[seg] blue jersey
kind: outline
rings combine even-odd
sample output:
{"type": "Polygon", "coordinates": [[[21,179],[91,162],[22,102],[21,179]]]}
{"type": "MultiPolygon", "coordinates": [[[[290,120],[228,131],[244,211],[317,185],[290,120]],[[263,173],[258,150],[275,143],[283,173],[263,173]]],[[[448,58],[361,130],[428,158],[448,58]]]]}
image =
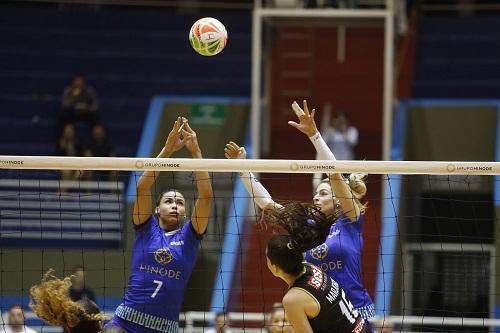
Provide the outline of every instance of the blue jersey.
{"type": "Polygon", "coordinates": [[[345,216],[341,216],[334,225],[332,225],[326,242],[311,250],[306,253],[306,260],[311,263],[316,265],[322,269],[326,274],[339,283],[340,286],[345,290],[347,297],[356,308],[362,310],[361,313],[364,318],[374,316],[373,303],[367,291],[363,286],[361,274],[361,256],[363,248],[362,226],[363,222],[363,215],[361,215],[357,222],[353,222],[345,216]]]}
{"type": "Polygon", "coordinates": [[[164,332],[173,333],[177,332],[179,315],[186,286],[196,261],[199,243],[202,237],[195,232],[190,221],[184,224],[180,229],[168,232],[164,230],[159,226],[156,216],[152,216],[146,223],[136,227],[135,240],[133,248],[131,271],[127,290],[122,303],[115,312],[115,318],[111,321],[120,326],[129,323],[126,328],[126,332],[164,332]]]}

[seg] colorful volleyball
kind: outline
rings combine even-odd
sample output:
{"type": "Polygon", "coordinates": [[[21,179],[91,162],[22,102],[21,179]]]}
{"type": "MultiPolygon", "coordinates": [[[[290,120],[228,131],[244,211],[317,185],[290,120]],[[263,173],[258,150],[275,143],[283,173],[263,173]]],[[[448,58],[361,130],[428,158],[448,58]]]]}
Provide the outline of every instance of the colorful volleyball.
{"type": "Polygon", "coordinates": [[[196,52],[204,56],[213,56],[221,52],[227,44],[227,32],[223,24],[217,19],[209,17],[198,19],[192,26],[189,33],[189,40],[191,45],[196,52]]]}

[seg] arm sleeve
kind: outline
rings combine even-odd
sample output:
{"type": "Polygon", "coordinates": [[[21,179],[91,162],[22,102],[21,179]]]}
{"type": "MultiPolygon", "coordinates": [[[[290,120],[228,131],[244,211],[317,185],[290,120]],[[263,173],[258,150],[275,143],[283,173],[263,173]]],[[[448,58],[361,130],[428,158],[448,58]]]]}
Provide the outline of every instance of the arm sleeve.
{"type": "Polygon", "coordinates": [[[261,209],[265,209],[268,205],[274,203],[270,194],[265,188],[255,177],[251,172],[247,173],[240,173],[241,180],[249,194],[251,195],[254,201],[261,209]]]}
{"type": "Polygon", "coordinates": [[[317,158],[321,160],[336,160],[335,156],[334,155],[324,140],[319,132],[317,132],[317,133],[310,137],[309,138],[311,141],[317,152],[317,158]]]}

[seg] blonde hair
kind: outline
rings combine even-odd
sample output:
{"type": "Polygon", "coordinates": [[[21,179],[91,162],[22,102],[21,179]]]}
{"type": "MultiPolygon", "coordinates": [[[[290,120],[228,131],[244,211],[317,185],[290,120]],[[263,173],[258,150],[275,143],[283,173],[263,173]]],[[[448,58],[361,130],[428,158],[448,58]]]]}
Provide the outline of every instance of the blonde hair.
{"type": "MultiPolygon", "coordinates": [[[[85,326],[88,333],[92,333],[88,327],[98,327],[98,323],[105,319],[105,316],[99,313],[92,313],[94,309],[99,312],[97,306],[94,302],[90,305],[92,312],[85,308],[79,303],[72,301],[69,295],[69,290],[72,284],[69,276],[59,280],[53,273],[53,269],[49,269],[44,275],[40,283],[31,287],[30,292],[32,299],[30,307],[38,317],[51,324],[64,328],[69,331],[79,331],[79,327],[85,326]]],[[[99,331],[96,328],[95,332],[99,331]]]]}
{"type": "MultiPolygon", "coordinates": [[[[361,201],[365,196],[367,192],[367,187],[365,181],[368,175],[363,173],[351,173],[348,178],[343,177],[344,182],[348,185],[350,189],[354,199],[355,203],[359,207],[361,214],[364,214],[368,206],[366,202],[361,204],[361,201]]],[[[330,184],[330,178],[325,178],[320,182],[323,183],[330,184]]]]}

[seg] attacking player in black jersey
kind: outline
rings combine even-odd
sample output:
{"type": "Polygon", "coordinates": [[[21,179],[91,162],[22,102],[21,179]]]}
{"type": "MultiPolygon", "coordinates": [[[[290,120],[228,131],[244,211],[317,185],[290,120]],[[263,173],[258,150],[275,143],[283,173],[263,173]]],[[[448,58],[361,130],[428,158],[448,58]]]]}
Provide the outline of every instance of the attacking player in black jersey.
{"type": "Polygon", "coordinates": [[[326,216],[315,206],[296,202],[291,202],[278,209],[267,212],[265,220],[269,225],[281,227],[286,230],[289,234],[276,235],[271,238],[268,244],[266,253],[268,267],[273,274],[288,283],[289,289],[283,298],[283,304],[289,320],[296,332],[305,333],[364,333],[369,332],[367,324],[346,297],[345,292],[336,281],[327,276],[320,268],[304,262],[303,253],[325,242],[329,232],[333,219],[326,216]]]}

